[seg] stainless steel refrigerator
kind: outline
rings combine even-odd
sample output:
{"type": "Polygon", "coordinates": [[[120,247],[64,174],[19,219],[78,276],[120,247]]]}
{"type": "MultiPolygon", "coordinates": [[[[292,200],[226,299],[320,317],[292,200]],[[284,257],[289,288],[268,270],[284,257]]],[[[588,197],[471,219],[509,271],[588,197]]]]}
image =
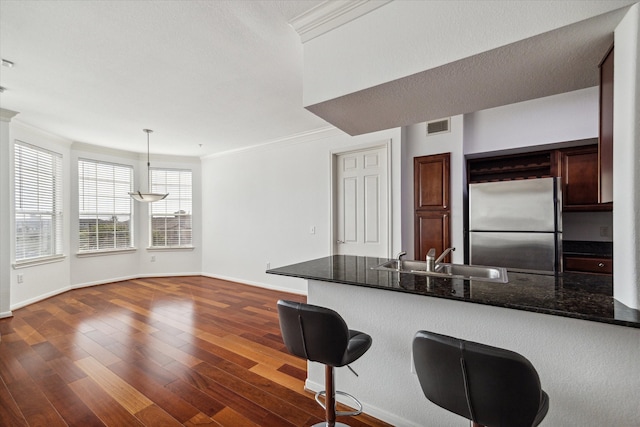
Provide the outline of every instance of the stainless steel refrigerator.
{"type": "Polygon", "coordinates": [[[504,267],[510,270],[544,272],[549,273],[562,271],[562,200],[560,178],[540,178],[524,180],[469,184],[469,243],[471,264],[504,267]]]}

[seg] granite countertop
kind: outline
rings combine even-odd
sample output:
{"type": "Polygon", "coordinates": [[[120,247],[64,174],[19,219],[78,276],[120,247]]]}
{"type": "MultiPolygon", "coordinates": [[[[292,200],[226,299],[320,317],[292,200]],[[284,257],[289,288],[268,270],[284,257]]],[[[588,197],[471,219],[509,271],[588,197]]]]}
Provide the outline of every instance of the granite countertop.
{"type": "Polygon", "coordinates": [[[564,240],[562,244],[563,246],[562,250],[564,255],[589,257],[606,258],[613,258],[613,242],[579,241],[564,240]]]}
{"type": "Polygon", "coordinates": [[[364,257],[343,255],[335,255],[269,270],[267,273],[385,290],[415,294],[430,297],[443,298],[580,319],[631,327],[640,328],[640,311],[629,308],[612,297],[612,276],[574,273],[566,273],[559,275],[550,275],[508,272],[509,283],[501,283],[434,277],[376,270],[371,268],[389,260],[385,258],[364,257]]]}

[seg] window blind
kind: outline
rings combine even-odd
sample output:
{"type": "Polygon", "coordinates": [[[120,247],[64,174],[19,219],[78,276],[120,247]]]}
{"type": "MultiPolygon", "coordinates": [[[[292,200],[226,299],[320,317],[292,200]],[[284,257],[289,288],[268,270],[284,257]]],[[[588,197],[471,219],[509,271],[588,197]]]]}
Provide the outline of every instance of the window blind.
{"type": "Polygon", "coordinates": [[[83,252],[112,250],[132,248],[133,244],[132,234],[133,228],[131,222],[132,201],[128,193],[132,190],[133,170],[131,166],[110,163],[87,159],[79,159],[78,164],[79,198],[79,251],[83,252]]]}
{"type": "Polygon", "coordinates": [[[151,168],[151,179],[152,193],[169,193],[165,199],[150,204],[151,247],[192,247],[192,171],[188,170],[162,169],[151,168]]]}
{"type": "Polygon", "coordinates": [[[33,260],[39,258],[62,255],[62,209],[63,205],[62,198],[62,155],[42,148],[19,141],[15,141],[14,147],[15,183],[15,255],[16,263],[33,260]]]}

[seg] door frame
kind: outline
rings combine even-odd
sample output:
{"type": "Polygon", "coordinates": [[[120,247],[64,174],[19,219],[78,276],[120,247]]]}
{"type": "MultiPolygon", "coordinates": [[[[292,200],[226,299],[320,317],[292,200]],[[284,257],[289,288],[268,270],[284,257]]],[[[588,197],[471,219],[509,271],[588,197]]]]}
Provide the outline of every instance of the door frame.
{"type": "Polygon", "coordinates": [[[337,203],[336,199],[337,195],[337,157],[341,155],[366,151],[373,149],[385,149],[386,153],[387,193],[387,221],[386,225],[387,240],[386,257],[390,259],[392,251],[393,237],[392,194],[392,161],[391,157],[392,153],[391,147],[392,139],[384,139],[386,140],[372,142],[333,150],[330,151],[329,161],[330,165],[329,212],[329,217],[330,221],[329,228],[329,241],[330,255],[335,255],[336,251],[338,237],[337,234],[337,203]]]}

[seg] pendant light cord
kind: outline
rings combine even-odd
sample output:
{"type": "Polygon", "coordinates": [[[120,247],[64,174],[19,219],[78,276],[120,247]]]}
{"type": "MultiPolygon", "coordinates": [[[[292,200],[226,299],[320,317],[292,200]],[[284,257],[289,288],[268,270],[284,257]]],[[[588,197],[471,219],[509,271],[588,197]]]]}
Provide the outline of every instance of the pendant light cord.
{"type": "Polygon", "coordinates": [[[147,133],[147,157],[148,181],[147,192],[152,193],[150,182],[150,151],[149,134],[154,131],[148,129],[144,129],[143,131],[147,133]]]}

